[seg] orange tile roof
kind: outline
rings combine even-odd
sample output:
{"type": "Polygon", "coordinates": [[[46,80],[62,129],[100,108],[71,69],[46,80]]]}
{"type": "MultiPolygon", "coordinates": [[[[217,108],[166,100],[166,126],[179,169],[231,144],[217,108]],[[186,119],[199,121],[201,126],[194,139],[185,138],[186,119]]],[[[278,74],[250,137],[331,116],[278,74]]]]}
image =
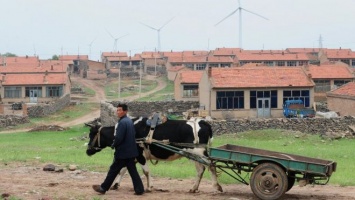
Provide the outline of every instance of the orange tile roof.
{"type": "Polygon", "coordinates": [[[217,48],[213,51],[213,55],[216,56],[231,56],[236,55],[236,53],[241,51],[241,49],[239,48],[226,48],[222,47],[224,48],[217,48]]]}
{"type": "MultiPolygon", "coordinates": [[[[354,76],[351,71],[349,67],[343,64],[339,63],[334,63],[336,64],[323,64],[319,66],[315,65],[309,65],[308,68],[309,72],[312,76],[312,79],[341,79],[339,78],[345,79],[349,79],[354,78],[354,76]]],[[[307,67],[304,68],[307,70],[307,67]]]]}
{"type": "Polygon", "coordinates": [[[0,73],[35,73],[48,71],[49,72],[66,72],[68,67],[68,63],[73,63],[70,61],[42,61],[38,63],[32,63],[22,64],[14,63],[10,65],[10,64],[6,66],[0,66],[0,73]]]}
{"type": "Polygon", "coordinates": [[[143,59],[139,57],[107,57],[107,60],[110,61],[140,61],[143,59]]]}
{"type": "Polygon", "coordinates": [[[287,48],[286,51],[290,53],[317,53],[322,49],[318,48],[287,48]]]}
{"type": "Polygon", "coordinates": [[[6,74],[5,77],[5,82],[1,82],[4,86],[17,85],[19,86],[24,85],[51,85],[66,84],[68,78],[67,74],[63,73],[59,73],[61,74],[48,74],[44,82],[44,78],[45,74],[6,74]]]}
{"type": "Polygon", "coordinates": [[[328,94],[332,94],[346,96],[350,96],[355,97],[355,82],[350,82],[338,88],[327,93],[328,94]]]}
{"type": "Polygon", "coordinates": [[[273,87],[313,87],[314,85],[313,81],[308,77],[302,68],[298,67],[244,67],[236,67],[234,68],[212,68],[207,70],[212,70],[211,82],[214,88],[250,88],[273,87]]]}
{"type": "Polygon", "coordinates": [[[328,57],[326,58],[332,59],[336,58],[340,59],[345,58],[343,59],[355,58],[355,52],[351,51],[351,49],[328,49],[324,51],[324,54],[328,57]]]}
{"type": "Polygon", "coordinates": [[[309,60],[308,56],[304,53],[293,54],[287,53],[283,52],[285,53],[271,53],[273,54],[267,53],[239,53],[237,56],[239,61],[307,61],[309,60]]]}
{"type": "Polygon", "coordinates": [[[19,63],[37,63],[39,62],[39,58],[35,56],[18,57],[4,57],[0,56],[0,63],[2,64],[4,61],[8,66],[8,64],[19,63]]]}
{"type": "Polygon", "coordinates": [[[181,66],[173,66],[168,68],[167,70],[172,72],[176,72],[181,70],[185,68],[186,67],[179,65],[181,66]]]}
{"type": "Polygon", "coordinates": [[[126,52],[102,52],[102,56],[105,57],[126,57],[128,56],[126,52]]]}
{"type": "Polygon", "coordinates": [[[76,60],[88,60],[88,55],[61,55],[63,56],[59,56],[59,60],[67,61],[76,60]]]}
{"type": "Polygon", "coordinates": [[[231,63],[235,62],[232,60],[234,59],[229,56],[208,56],[208,63],[231,63]]]}
{"type": "Polygon", "coordinates": [[[174,52],[170,51],[172,52],[162,52],[163,56],[166,57],[170,58],[171,57],[182,57],[183,55],[183,53],[181,52],[174,52]]]}
{"type": "Polygon", "coordinates": [[[199,83],[201,79],[202,75],[204,71],[183,71],[179,73],[180,81],[180,83],[199,83]]]}

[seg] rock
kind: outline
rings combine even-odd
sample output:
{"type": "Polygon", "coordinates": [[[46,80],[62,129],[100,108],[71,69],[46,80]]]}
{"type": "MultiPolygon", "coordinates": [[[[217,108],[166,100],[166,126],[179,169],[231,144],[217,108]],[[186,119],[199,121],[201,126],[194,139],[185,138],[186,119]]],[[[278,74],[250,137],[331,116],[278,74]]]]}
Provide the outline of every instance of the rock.
{"type": "Polygon", "coordinates": [[[75,171],[77,168],[77,166],[75,165],[69,165],[69,170],[71,171],[75,171]]]}
{"type": "Polygon", "coordinates": [[[55,171],[55,166],[52,164],[47,164],[44,168],[43,166],[43,171],[55,171]]]}

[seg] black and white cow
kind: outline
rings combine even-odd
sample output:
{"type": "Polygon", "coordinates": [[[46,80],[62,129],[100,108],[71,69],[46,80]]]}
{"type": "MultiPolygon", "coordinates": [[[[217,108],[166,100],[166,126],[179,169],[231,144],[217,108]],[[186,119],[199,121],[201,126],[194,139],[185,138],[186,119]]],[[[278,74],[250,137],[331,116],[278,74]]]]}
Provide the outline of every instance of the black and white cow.
{"type": "MultiPolygon", "coordinates": [[[[212,138],[212,130],[210,124],[201,119],[195,118],[188,120],[168,120],[164,123],[156,126],[153,135],[153,140],[163,141],[161,140],[169,141],[172,145],[185,150],[186,151],[202,156],[207,156],[206,146],[207,146],[212,138]],[[186,146],[174,145],[175,144],[191,144],[186,146]],[[201,144],[199,145],[192,145],[194,144],[201,144]]],[[[146,161],[144,158],[152,160],[172,161],[182,157],[183,156],[149,143],[144,143],[139,145],[140,156],[136,159],[142,166],[143,172],[147,179],[147,190],[151,190],[152,186],[151,183],[151,179],[148,166],[146,161]]],[[[104,127],[100,129],[100,126],[91,126],[89,137],[90,139],[86,153],[90,156],[108,146],[110,147],[113,141],[115,129],[114,127],[104,127]]],[[[141,117],[133,119],[136,132],[136,138],[139,139],[146,138],[150,130],[150,126],[147,125],[148,118],[141,117]]],[[[190,192],[197,192],[201,180],[206,167],[206,166],[196,161],[195,164],[197,175],[195,182],[190,192]]],[[[222,188],[219,184],[217,179],[216,168],[210,164],[208,167],[211,174],[211,178],[213,183],[213,187],[218,191],[223,192],[222,188]]],[[[121,171],[118,177],[118,184],[119,184],[125,171],[121,171]]]]}

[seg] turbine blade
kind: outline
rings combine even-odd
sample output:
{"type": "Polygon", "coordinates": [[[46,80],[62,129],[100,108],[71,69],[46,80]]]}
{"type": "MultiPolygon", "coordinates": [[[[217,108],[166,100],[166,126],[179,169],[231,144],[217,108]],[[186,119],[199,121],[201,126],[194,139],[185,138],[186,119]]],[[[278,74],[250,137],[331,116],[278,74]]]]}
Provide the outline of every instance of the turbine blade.
{"type": "Polygon", "coordinates": [[[113,35],[105,28],[106,32],[114,39],[113,35]]]}
{"type": "Polygon", "coordinates": [[[250,13],[258,16],[267,20],[269,20],[269,19],[265,17],[251,11],[247,10],[243,8],[240,9],[250,13]]]}
{"type": "Polygon", "coordinates": [[[141,22],[140,23],[145,26],[154,30],[158,31],[159,30],[155,28],[145,24],[141,22]]]}
{"type": "Polygon", "coordinates": [[[126,36],[130,34],[126,34],[118,38],[116,38],[117,40],[126,36]]]}
{"type": "Polygon", "coordinates": [[[162,26],[157,30],[160,30],[170,22],[176,17],[174,17],[172,18],[168,21],[162,26]]]}
{"type": "Polygon", "coordinates": [[[235,10],[230,14],[228,15],[217,23],[214,25],[216,26],[222,22],[226,19],[228,18],[237,12],[240,8],[239,8],[235,10]]]}

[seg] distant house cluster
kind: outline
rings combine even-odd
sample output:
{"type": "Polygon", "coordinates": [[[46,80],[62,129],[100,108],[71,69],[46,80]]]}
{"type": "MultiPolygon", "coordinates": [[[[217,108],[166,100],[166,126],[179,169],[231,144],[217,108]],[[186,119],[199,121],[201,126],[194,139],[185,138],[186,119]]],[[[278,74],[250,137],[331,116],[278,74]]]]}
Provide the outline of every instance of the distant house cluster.
{"type": "MultiPolygon", "coordinates": [[[[301,99],[306,107],[314,107],[314,102],[331,100],[336,102],[340,99],[347,99],[351,93],[340,94],[351,89],[340,89],[346,86],[354,89],[351,85],[354,81],[355,53],[350,49],[304,48],[290,48],[283,50],[246,50],[238,48],[218,48],[210,51],[169,51],[155,52],[147,51],[130,56],[125,52],[102,52],[101,57],[101,62],[89,60],[87,55],[70,55],[60,56],[58,60],[40,60],[36,57],[8,57],[0,56],[0,95],[2,102],[43,102],[60,97],[70,92],[70,76],[77,76],[88,79],[105,79],[109,77],[125,76],[132,77],[138,76],[142,73],[167,76],[169,80],[174,81],[174,100],[193,101],[199,101],[200,109],[204,109],[210,116],[218,118],[235,117],[282,117],[282,104],[289,99],[301,99]]],[[[339,108],[333,108],[341,114],[348,113],[339,108]]],[[[339,103],[332,103],[333,106],[339,103]]]]}

